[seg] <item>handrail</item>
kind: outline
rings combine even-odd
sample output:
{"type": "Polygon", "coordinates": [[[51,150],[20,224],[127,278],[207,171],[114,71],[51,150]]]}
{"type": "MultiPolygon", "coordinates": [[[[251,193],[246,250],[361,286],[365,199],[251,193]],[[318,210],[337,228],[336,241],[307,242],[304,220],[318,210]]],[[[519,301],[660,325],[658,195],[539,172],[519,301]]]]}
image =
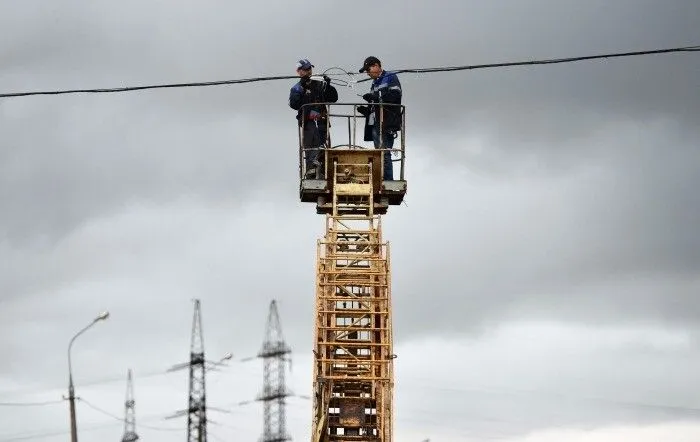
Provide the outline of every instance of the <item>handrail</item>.
{"type": "MultiPolygon", "coordinates": [[[[401,113],[400,131],[400,138],[394,142],[393,148],[376,148],[382,151],[391,151],[393,156],[392,163],[399,162],[399,179],[404,181],[405,157],[405,106],[401,104],[387,103],[368,103],[364,102],[354,103],[337,103],[321,102],[317,103],[308,103],[301,106],[301,116],[306,115],[305,109],[313,107],[326,107],[326,137],[324,145],[331,149],[341,148],[358,149],[375,148],[371,140],[369,146],[358,145],[357,134],[358,119],[361,119],[360,124],[364,131],[366,117],[358,112],[358,106],[379,106],[379,122],[384,121],[384,107],[399,108],[401,113]],[[347,143],[331,145],[331,129],[334,125],[332,121],[345,119],[347,123],[347,143]],[[352,113],[341,113],[333,112],[334,108],[346,109],[352,106],[352,113]]],[[[303,125],[298,125],[299,171],[300,180],[304,178],[306,171],[306,155],[309,151],[318,150],[313,147],[304,149],[304,134],[303,125]]],[[[324,164],[325,171],[324,176],[328,177],[328,164],[324,164]]],[[[383,133],[382,125],[380,123],[380,139],[382,139],[383,133]]],[[[364,141],[364,133],[360,140],[364,141]]]]}

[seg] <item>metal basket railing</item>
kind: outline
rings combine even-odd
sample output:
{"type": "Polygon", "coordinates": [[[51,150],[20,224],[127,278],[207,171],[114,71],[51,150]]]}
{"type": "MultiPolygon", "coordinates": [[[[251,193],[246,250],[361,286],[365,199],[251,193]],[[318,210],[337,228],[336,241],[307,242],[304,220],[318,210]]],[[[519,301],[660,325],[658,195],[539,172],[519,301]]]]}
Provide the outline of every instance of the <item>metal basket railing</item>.
{"type": "MultiPolygon", "coordinates": [[[[325,107],[325,114],[327,118],[310,122],[314,124],[324,124],[326,137],[318,154],[325,155],[322,149],[375,149],[383,151],[392,151],[392,165],[397,162],[399,166],[398,174],[399,180],[404,180],[405,166],[405,106],[400,104],[382,103],[309,103],[301,106],[301,116],[307,115],[306,109],[313,108],[325,107]],[[378,106],[380,115],[375,116],[375,124],[379,122],[379,140],[383,140],[384,131],[383,124],[385,113],[385,108],[398,108],[400,112],[400,126],[392,148],[374,148],[374,141],[365,141],[365,121],[367,117],[358,111],[359,106],[378,106]],[[347,130],[345,142],[333,144],[338,139],[343,139],[342,132],[333,129],[337,126],[336,122],[344,120],[347,130]],[[358,122],[361,128],[361,141],[369,144],[359,144],[357,135],[358,129],[358,122]]],[[[299,169],[299,178],[303,179],[306,174],[306,157],[311,152],[320,148],[312,146],[305,147],[304,124],[298,125],[299,169]]],[[[328,165],[324,160],[324,177],[328,176],[328,165]]]]}

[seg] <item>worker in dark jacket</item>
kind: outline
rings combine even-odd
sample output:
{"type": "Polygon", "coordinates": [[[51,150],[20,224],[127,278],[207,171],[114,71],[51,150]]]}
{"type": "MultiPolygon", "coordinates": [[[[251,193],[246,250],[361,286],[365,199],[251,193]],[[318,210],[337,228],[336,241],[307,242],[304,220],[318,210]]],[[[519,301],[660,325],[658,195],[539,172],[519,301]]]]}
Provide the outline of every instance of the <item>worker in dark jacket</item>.
{"type": "Polygon", "coordinates": [[[382,67],[380,60],[376,57],[371,56],[366,58],[359,72],[367,72],[368,76],[373,79],[369,93],[364,94],[362,98],[371,104],[367,107],[361,106],[357,110],[366,116],[366,126],[371,126],[371,133],[375,148],[387,149],[384,153],[384,180],[393,180],[393,170],[391,158],[391,151],[394,140],[397,136],[397,132],[401,130],[402,122],[402,113],[400,105],[402,100],[402,91],[400,82],[396,74],[385,71],[382,67]],[[389,103],[395,105],[389,106],[381,106],[389,103]]]}
{"type": "Polygon", "coordinates": [[[302,146],[305,152],[306,163],[306,178],[320,178],[323,170],[324,156],[321,151],[328,141],[328,128],[330,124],[328,120],[328,110],[326,105],[308,106],[301,107],[306,104],[337,102],[338,98],[338,92],[330,83],[330,77],[323,75],[323,81],[311,79],[313,66],[307,58],[297,61],[297,73],[301,79],[290,89],[289,105],[292,109],[297,110],[297,117],[298,123],[302,130],[303,141],[302,146]]]}

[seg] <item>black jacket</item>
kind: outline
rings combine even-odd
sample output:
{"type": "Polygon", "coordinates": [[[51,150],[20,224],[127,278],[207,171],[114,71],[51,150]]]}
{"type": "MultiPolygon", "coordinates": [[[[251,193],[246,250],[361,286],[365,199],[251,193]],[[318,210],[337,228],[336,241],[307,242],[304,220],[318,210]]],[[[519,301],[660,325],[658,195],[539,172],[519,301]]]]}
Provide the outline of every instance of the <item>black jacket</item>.
{"type": "Polygon", "coordinates": [[[297,117],[300,127],[307,118],[309,113],[313,110],[321,114],[321,119],[327,119],[327,107],[322,105],[314,106],[307,106],[302,109],[302,105],[312,103],[337,102],[338,98],[338,93],[334,86],[324,81],[308,79],[305,83],[303,78],[290,89],[289,105],[292,109],[297,110],[297,117]]]}

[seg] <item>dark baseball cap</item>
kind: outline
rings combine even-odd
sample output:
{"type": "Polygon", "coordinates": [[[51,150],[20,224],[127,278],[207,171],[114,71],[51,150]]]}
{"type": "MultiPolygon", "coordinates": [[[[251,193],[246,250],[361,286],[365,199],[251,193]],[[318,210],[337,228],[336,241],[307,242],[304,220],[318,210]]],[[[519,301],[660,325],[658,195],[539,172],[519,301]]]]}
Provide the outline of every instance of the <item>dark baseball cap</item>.
{"type": "Polygon", "coordinates": [[[362,67],[359,71],[360,73],[364,72],[372,65],[377,64],[381,64],[380,60],[376,57],[372,56],[370,56],[365,59],[362,67]]]}
{"type": "Polygon", "coordinates": [[[307,59],[302,59],[298,61],[296,65],[296,69],[303,69],[307,70],[312,68],[315,66],[307,59]]]}

